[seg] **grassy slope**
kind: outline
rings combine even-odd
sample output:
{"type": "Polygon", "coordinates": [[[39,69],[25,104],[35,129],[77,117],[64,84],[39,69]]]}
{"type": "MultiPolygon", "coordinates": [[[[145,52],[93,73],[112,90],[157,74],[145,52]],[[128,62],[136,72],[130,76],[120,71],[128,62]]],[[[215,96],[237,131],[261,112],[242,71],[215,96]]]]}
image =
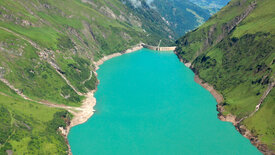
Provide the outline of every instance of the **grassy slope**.
{"type": "Polygon", "coordinates": [[[69,105],[77,105],[81,99],[71,88],[67,86],[66,82],[62,79],[50,65],[40,60],[36,52],[36,49],[27,42],[7,32],[0,29],[0,39],[4,44],[2,47],[6,50],[0,51],[1,66],[5,68],[5,78],[9,80],[16,88],[20,88],[24,94],[28,96],[37,100],[47,100],[52,102],[61,103],[69,105]],[[66,99],[59,94],[67,95],[70,94],[71,96],[70,98],[66,99]]]}
{"type": "MultiPolygon", "coordinates": [[[[275,13],[274,9],[275,5],[274,1],[270,0],[257,1],[256,9],[246,18],[232,31],[226,34],[221,31],[225,29],[226,23],[230,23],[233,19],[244,11],[252,1],[232,0],[228,5],[195,31],[188,34],[178,41],[178,51],[179,55],[186,62],[191,61],[194,69],[202,79],[213,85],[219,91],[224,95],[225,99],[224,105],[226,110],[223,114],[231,113],[237,116],[239,119],[250,114],[254,110],[260,99],[268,84],[274,80],[275,68],[274,60],[275,56],[274,50],[275,46],[275,13]],[[220,43],[216,42],[222,35],[224,37],[220,43]]],[[[275,118],[275,113],[271,111],[274,103],[274,89],[257,113],[253,116],[242,123],[248,128],[274,151],[275,127],[272,118],[275,118]]]]}
{"type": "MultiPolygon", "coordinates": [[[[157,44],[160,38],[168,38],[171,32],[167,29],[167,25],[161,19],[159,15],[153,10],[139,10],[142,12],[147,12],[145,17],[137,16],[137,11],[133,11],[118,0],[94,0],[93,3],[84,3],[80,0],[65,0],[61,1],[49,0],[6,0],[0,2],[0,77],[4,78],[30,98],[36,100],[45,100],[57,104],[63,104],[73,106],[79,106],[84,97],[77,94],[56,71],[50,64],[50,62],[56,64],[60,69],[60,71],[78,91],[84,93],[95,88],[97,80],[93,73],[91,79],[87,80],[90,76],[91,71],[95,68],[92,63],[105,55],[122,51],[142,41],[146,43],[157,44]],[[30,41],[35,43],[38,46],[34,46],[30,41]],[[146,19],[149,15],[150,19],[146,19]]],[[[65,126],[64,120],[68,120],[70,115],[65,111],[48,107],[27,101],[17,95],[0,81],[0,154],[4,154],[6,150],[11,150],[16,154],[66,154],[67,146],[64,139],[57,130],[58,127],[65,126]]],[[[170,39],[162,40],[167,44],[171,42],[170,39]]]]}
{"type": "Polygon", "coordinates": [[[4,83],[0,82],[0,91],[4,93],[0,93],[0,117],[1,121],[0,128],[0,154],[6,154],[6,150],[11,150],[15,153],[26,154],[67,154],[67,146],[64,139],[61,135],[57,129],[61,126],[65,127],[66,125],[65,120],[69,120],[71,116],[65,111],[53,108],[51,108],[24,100],[7,87],[4,83]]]}
{"type": "MultiPolygon", "coordinates": [[[[32,98],[47,100],[56,103],[68,104],[70,105],[79,103],[83,98],[77,95],[61,78],[48,63],[50,61],[58,65],[61,71],[78,91],[84,93],[94,88],[96,82],[95,77],[85,83],[82,82],[90,77],[90,70],[94,70],[91,59],[95,61],[104,56],[116,52],[120,52],[141,41],[156,44],[160,38],[168,38],[167,27],[158,14],[151,9],[143,10],[139,12],[146,12],[146,16],[142,17],[136,16],[136,11],[132,11],[118,0],[93,1],[93,3],[84,3],[79,0],[67,0],[63,1],[45,0],[33,0],[21,1],[0,1],[0,26],[6,28],[23,37],[34,42],[42,48],[47,55],[43,58],[39,56],[42,52],[29,44],[29,43],[11,33],[0,29],[1,36],[0,42],[3,47],[1,50],[1,61],[0,66],[5,68],[5,73],[4,77],[20,89],[28,96],[32,98]],[[151,37],[147,37],[148,33],[143,30],[144,29],[148,31],[151,37]],[[69,99],[63,97],[69,95],[69,99]],[[155,25],[156,29],[151,30],[155,25]]],[[[168,44],[171,40],[166,39],[164,42],[168,44]]]]}
{"type": "Polygon", "coordinates": [[[275,114],[275,89],[273,89],[270,94],[265,100],[262,107],[261,108],[254,116],[247,119],[244,122],[247,126],[249,130],[258,135],[261,141],[267,144],[269,144],[269,147],[273,150],[275,150],[275,146],[271,144],[274,144],[275,126],[274,116],[275,114]]]}

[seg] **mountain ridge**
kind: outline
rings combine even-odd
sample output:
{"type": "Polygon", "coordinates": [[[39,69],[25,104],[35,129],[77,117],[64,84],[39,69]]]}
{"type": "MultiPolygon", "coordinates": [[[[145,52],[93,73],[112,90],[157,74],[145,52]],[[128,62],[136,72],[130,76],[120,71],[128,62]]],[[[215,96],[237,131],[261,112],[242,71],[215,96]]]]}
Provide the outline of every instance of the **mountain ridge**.
{"type": "Polygon", "coordinates": [[[223,95],[225,101],[217,105],[220,112],[220,117],[227,117],[235,116],[233,121],[240,132],[245,135],[246,131],[251,133],[251,136],[248,136],[252,143],[258,147],[264,154],[274,154],[274,141],[275,137],[274,133],[275,127],[272,118],[274,118],[274,102],[275,96],[273,86],[275,74],[274,59],[275,59],[274,46],[275,39],[274,38],[275,31],[274,18],[275,12],[271,9],[275,4],[272,0],[257,1],[251,0],[232,0],[222,10],[215,14],[204,24],[192,32],[188,33],[177,41],[177,46],[176,53],[181,60],[185,63],[189,63],[192,69],[203,81],[208,83],[223,95]]]}
{"type": "MultiPolygon", "coordinates": [[[[61,127],[65,129],[73,119],[72,110],[58,108],[60,104],[77,109],[86,98],[82,95],[96,88],[97,81],[96,74],[90,71],[95,70],[95,65],[91,62],[96,61],[105,55],[122,51],[142,41],[149,43],[159,43],[159,38],[168,37],[169,32],[163,28],[167,25],[161,20],[155,21],[159,26],[154,30],[148,33],[142,28],[141,21],[130,9],[119,1],[115,0],[107,1],[88,1],[84,3],[80,0],[53,1],[53,0],[30,0],[26,1],[1,1],[0,4],[0,75],[1,79],[0,84],[0,108],[1,112],[0,139],[0,154],[14,153],[37,154],[68,154],[68,147],[64,138],[59,129],[61,127]],[[56,108],[46,106],[38,103],[42,103],[57,104],[56,108]],[[149,39],[146,35],[152,34],[149,39]]],[[[152,19],[156,18],[161,19],[158,15],[153,15],[152,12],[148,12],[152,19]]],[[[170,44],[171,39],[165,39],[164,43],[170,44]]],[[[149,28],[155,24],[150,22],[149,28]]]]}
{"type": "Polygon", "coordinates": [[[97,77],[95,71],[97,67],[94,63],[106,56],[118,52],[122,52],[141,42],[152,45],[157,45],[161,39],[163,46],[173,44],[175,38],[175,33],[157,11],[150,6],[150,4],[142,0],[139,7],[135,7],[127,0],[66,0],[62,1],[46,0],[26,0],[26,1],[14,0],[0,1],[0,105],[1,117],[0,130],[0,154],[16,153],[31,154],[68,154],[68,146],[62,134],[61,128],[65,129],[71,124],[76,112],[83,111],[81,106],[87,96],[87,94],[96,89],[97,82],[97,77]]]}

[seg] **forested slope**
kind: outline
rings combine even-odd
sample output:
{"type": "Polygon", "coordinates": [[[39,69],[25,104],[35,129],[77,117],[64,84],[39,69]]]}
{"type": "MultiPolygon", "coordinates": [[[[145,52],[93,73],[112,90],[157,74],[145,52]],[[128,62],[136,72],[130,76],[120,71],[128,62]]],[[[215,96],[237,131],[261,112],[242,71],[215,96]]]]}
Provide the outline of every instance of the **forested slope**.
{"type": "Polygon", "coordinates": [[[190,30],[192,30],[197,27],[203,23],[211,16],[209,11],[194,4],[187,0],[154,0],[151,4],[151,6],[155,8],[162,16],[167,22],[172,30],[175,32],[176,39],[180,37],[190,30]]]}
{"type": "Polygon", "coordinates": [[[243,125],[253,133],[254,137],[254,142],[258,140],[265,145],[257,146],[261,151],[268,153],[267,147],[274,152],[275,148],[274,142],[275,140],[275,126],[274,122],[275,114],[275,96],[274,92],[275,68],[275,1],[271,0],[232,0],[229,4],[216,14],[211,17],[207,22],[194,31],[187,34],[178,40],[176,52],[180,59],[185,63],[192,63],[191,67],[194,71],[201,79],[210,84],[224,96],[224,102],[219,104],[224,108],[219,109],[225,116],[231,114],[236,116],[237,127],[243,125]]]}

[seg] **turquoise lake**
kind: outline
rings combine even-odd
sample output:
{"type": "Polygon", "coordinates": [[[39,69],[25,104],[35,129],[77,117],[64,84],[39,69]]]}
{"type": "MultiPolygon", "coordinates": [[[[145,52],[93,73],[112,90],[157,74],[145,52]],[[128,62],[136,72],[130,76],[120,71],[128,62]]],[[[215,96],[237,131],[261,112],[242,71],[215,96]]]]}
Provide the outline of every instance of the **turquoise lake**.
{"type": "Polygon", "coordinates": [[[73,155],[171,155],[191,154],[228,155],[252,155],[261,154],[248,140],[238,133],[234,126],[230,123],[220,121],[217,117],[216,102],[213,96],[206,90],[194,81],[194,73],[180,62],[175,54],[171,52],[159,52],[143,49],[136,52],[116,57],[105,62],[97,72],[100,83],[95,94],[97,101],[95,108],[96,112],[86,123],[76,126],[72,128],[68,137],[71,147],[73,155]]]}

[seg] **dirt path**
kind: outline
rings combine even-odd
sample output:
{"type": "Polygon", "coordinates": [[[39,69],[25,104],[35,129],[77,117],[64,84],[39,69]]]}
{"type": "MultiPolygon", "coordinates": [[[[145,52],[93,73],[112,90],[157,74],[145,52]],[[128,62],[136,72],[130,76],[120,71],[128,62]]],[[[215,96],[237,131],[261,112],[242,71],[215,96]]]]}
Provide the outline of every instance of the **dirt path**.
{"type": "Polygon", "coordinates": [[[19,34],[8,29],[0,26],[0,30],[1,29],[10,33],[26,41],[32,45],[34,47],[39,50],[42,50],[37,44],[30,40],[24,37],[19,34]]]}
{"type": "Polygon", "coordinates": [[[251,143],[255,146],[264,154],[274,154],[268,149],[267,145],[263,144],[258,138],[258,137],[253,135],[245,126],[241,124],[241,120],[242,121],[247,118],[253,116],[260,108],[264,100],[275,86],[275,81],[269,84],[266,90],[262,96],[259,102],[255,108],[255,109],[250,115],[245,117],[238,121],[235,116],[231,114],[223,115],[222,112],[224,112],[224,108],[222,104],[221,104],[223,101],[223,96],[216,91],[212,86],[206,83],[204,83],[196,74],[195,79],[195,81],[201,85],[203,87],[209,91],[215,97],[218,104],[217,105],[217,111],[219,112],[218,117],[221,121],[225,121],[230,122],[234,125],[237,130],[238,131],[245,137],[250,140],[251,143]]]}
{"type": "Polygon", "coordinates": [[[34,102],[45,105],[49,107],[65,109],[72,113],[75,116],[73,120],[71,121],[73,122],[71,126],[74,126],[78,124],[84,123],[93,113],[94,112],[93,107],[95,104],[95,99],[93,96],[94,91],[88,92],[90,93],[85,94],[86,98],[83,103],[81,107],[75,107],[59,104],[55,104],[45,101],[36,101],[32,99],[31,99],[25,95],[18,89],[16,88],[5,79],[1,78],[0,77],[0,81],[1,81],[6,84],[9,88],[13,90],[19,95],[26,100],[33,102],[34,102]],[[78,122],[80,123],[77,123],[78,122]]]}
{"type": "MultiPolygon", "coordinates": [[[[6,84],[9,88],[13,90],[19,95],[23,98],[30,101],[45,105],[49,107],[65,109],[67,110],[74,115],[73,119],[71,121],[70,125],[65,129],[61,127],[59,129],[65,138],[67,142],[69,150],[69,155],[71,155],[71,149],[69,143],[67,139],[69,132],[72,127],[86,122],[94,113],[95,112],[94,107],[96,104],[96,100],[94,96],[94,94],[95,90],[90,91],[89,93],[85,94],[78,92],[65,76],[58,70],[60,70],[58,66],[54,63],[52,61],[48,60],[48,62],[56,71],[66,82],[78,95],[85,96],[86,98],[80,107],[75,107],[64,105],[58,104],[54,104],[47,101],[36,101],[32,99],[31,99],[25,95],[20,90],[16,88],[7,80],[1,77],[0,76],[0,81],[1,81],[6,84]]],[[[115,53],[104,57],[98,61],[94,63],[96,67],[96,69],[98,69],[100,65],[104,63],[104,61],[108,60],[114,57],[133,52],[139,50],[143,48],[143,43],[141,43],[137,45],[120,53],[115,53]]],[[[0,27],[2,29],[15,35],[28,42],[33,46],[39,50],[43,51],[43,50],[30,40],[27,39],[18,34],[7,29],[2,27],[0,27]]],[[[91,73],[95,73],[97,76],[96,72],[91,71],[90,73],[90,77],[82,82],[84,82],[84,83],[92,78],[93,74],[91,73]]]]}
{"type": "Polygon", "coordinates": [[[82,96],[86,95],[82,93],[77,90],[70,82],[59,70],[52,65],[55,69],[57,73],[61,76],[64,81],[65,79],[65,81],[67,84],[68,85],[74,90],[74,92],[81,96],[82,96]]]}
{"type": "Polygon", "coordinates": [[[30,100],[28,97],[23,94],[20,90],[16,88],[12,85],[5,79],[4,78],[0,78],[0,82],[1,81],[9,87],[9,88],[13,90],[19,95],[23,98],[27,100],[30,100]]]}
{"type": "MultiPolygon", "coordinates": [[[[55,70],[65,81],[78,95],[83,96],[85,95],[83,94],[78,91],[77,90],[69,81],[63,74],[59,71],[60,69],[57,64],[53,62],[49,59],[46,59],[46,60],[55,70]]],[[[14,35],[26,41],[42,53],[45,53],[45,50],[44,50],[40,47],[34,42],[26,38],[21,35],[6,28],[0,26],[0,30],[1,29],[14,35]]]]}
{"type": "Polygon", "coordinates": [[[255,114],[253,113],[256,113],[260,108],[260,107],[262,104],[264,100],[268,95],[274,87],[275,85],[275,81],[271,83],[270,83],[267,89],[262,96],[258,104],[255,109],[255,110],[251,115],[251,116],[255,114]]]}
{"type": "MultiPolygon", "coordinates": [[[[25,95],[20,90],[16,88],[7,80],[1,77],[0,76],[0,81],[1,81],[6,84],[9,88],[15,91],[18,95],[27,100],[41,104],[51,107],[58,108],[66,109],[74,115],[74,117],[70,124],[64,133],[65,136],[67,136],[69,132],[70,128],[76,125],[81,124],[87,121],[93,114],[95,110],[92,108],[94,107],[96,103],[96,99],[94,98],[94,94],[95,90],[90,91],[89,93],[85,94],[79,92],[74,88],[63,74],[58,71],[58,67],[56,67],[54,63],[53,65],[50,61],[49,63],[56,69],[57,72],[66,82],[78,95],[85,96],[86,98],[83,102],[81,106],[82,107],[75,107],[64,105],[58,104],[54,104],[47,101],[36,101],[32,99],[31,99],[25,95]]],[[[107,56],[104,57],[95,63],[97,69],[98,67],[99,69],[99,65],[103,64],[103,62],[117,56],[119,56],[126,53],[130,53],[138,50],[143,48],[142,43],[137,45],[132,48],[125,51],[121,53],[115,53],[111,55],[107,56]]],[[[37,47],[36,44],[29,40],[5,28],[1,27],[0,28],[13,34],[27,41],[32,45],[37,47]]],[[[86,81],[92,78],[92,72],[94,71],[91,71],[91,75],[90,76],[86,81]]],[[[41,48],[36,48],[39,49],[41,48]]]]}
{"type": "Polygon", "coordinates": [[[84,84],[91,79],[93,75],[93,71],[90,71],[90,73],[89,77],[85,80],[80,83],[84,84]]]}
{"type": "Polygon", "coordinates": [[[13,90],[19,95],[23,98],[30,101],[45,105],[49,107],[65,109],[67,110],[74,115],[73,119],[71,121],[70,125],[65,129],[61,127],[59,129],[64,137],[67,143],[69,149],[69,153],[67,154],[72,155],[71,150],[67,137],[71,128],[74,126],[84,123],[93,115],[95,110],[93,109],[96,103],[96,100],[94,96],[94,90],[89,92],[90,93],[85,94],[86,99],[85,99],[80,107],[75,107],[58,104],[54,104],[46,101],[36,101],[27,97],[27,96],[23,94],[20,90],[16,88],[5,79],[1,78],[0,77],[0,81],[1,81],[6,84],[9,88],[13,90]]]}
{"type": "Polygon", "coordinates": [[[240,119],[238,122],[239,123],[248,118],[253,116],[260,108],[260,107],[263,103],[263,102],[268,95],[275,86],[275,81],[271,83],[270,83],[267,88],[263,95],[262,95],[260,100],[258,104],[256,105],[255,109],[251,114],[240,119]]]}

